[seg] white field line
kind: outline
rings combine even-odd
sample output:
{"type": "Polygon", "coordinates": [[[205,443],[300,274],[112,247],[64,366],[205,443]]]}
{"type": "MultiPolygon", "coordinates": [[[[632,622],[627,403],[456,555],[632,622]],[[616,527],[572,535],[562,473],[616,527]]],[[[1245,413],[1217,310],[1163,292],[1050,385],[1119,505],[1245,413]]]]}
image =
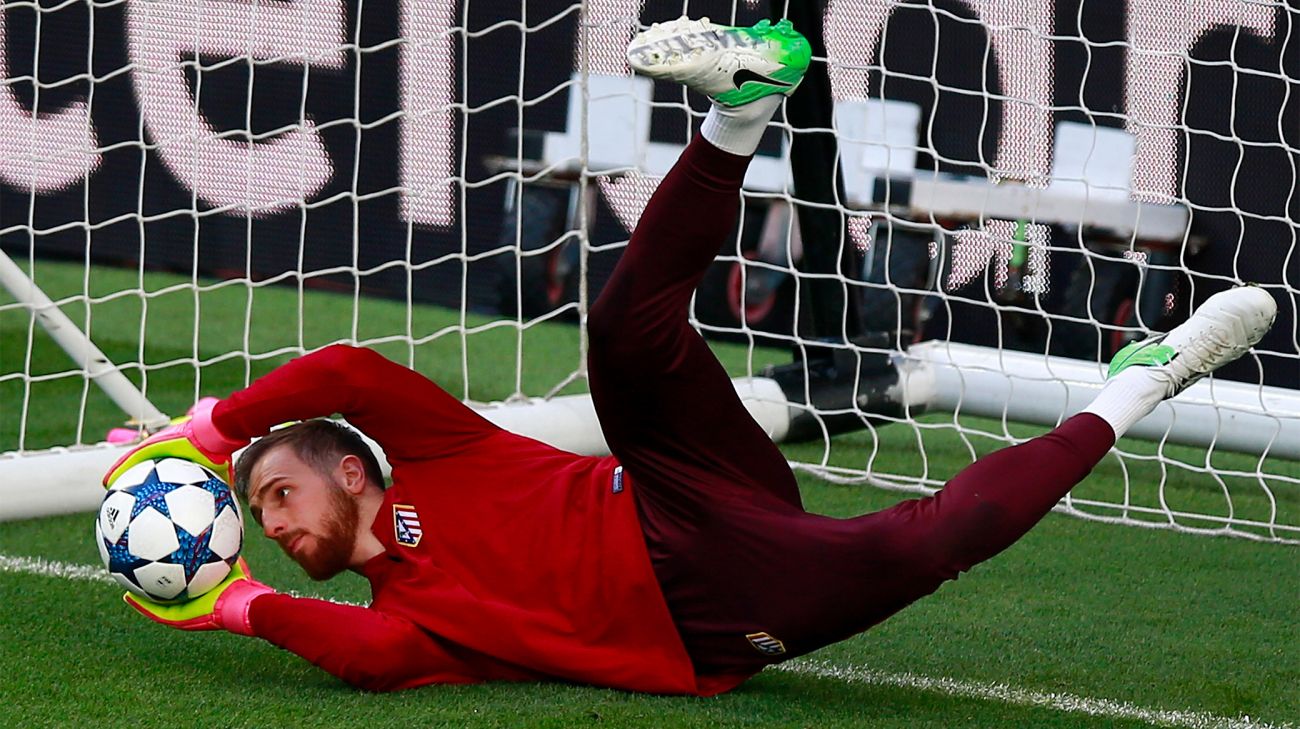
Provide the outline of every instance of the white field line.
{"type": "MultiPolygon", "coordinates": [[[[1018,688],[998,683],[982,683],[904,673],[890,673],[867,668],[838,666],[822,661],[800,659],[774,666],[775,670],[866,685],[899,687],[956,697],[1053,710],[1102,718],[1141,721],[1156,726],[1192,729],[1297,729],[1293,723],[1271,724],[1245,716],[1233,718],[1208,713],[1145,708],[1124,702],[1018,688]]],[[[34,574],[68,580],[116,584],[102,567],[63,563],[39,558],[15,557],[0,554],[0,573],[34,574]]]]}
{"type": "MultiPolygon", "coordinates": [[[[106,583],[122,589],[102,566],[72,564],[53,561],[40,558],[16,557],[0,554],[0,573],[14,573],[31,574],[75,581],[106,583]]],[[[305,595],[290,591],[286,593],[298,597],[305,597],[319,599],[326,599],[338,604],[366,607],[365,603],[355,603],[331,597],[327,598],[314,595],[305,595]]]]}
{"type": "Polygon", "coordinates": [[[1035,708],[1042,708],[1109,719],[1142,721],[1155,726],[1195,729],[1296,729],[1292,723],[1270,724],[1245,716],[1233,718],[1208,713],[1145,708],[1124,702],[1018,688],[999,683],[982,683],[904,673],[889,673],[861,667],[846,667],[813,660],[795,660],[787,663],[775,665],[774,669],[799,674],[869,685],[899,687],[963,698],[974,699],[1035,708]]]}
{"type": "Polygon", "coordinates": [[[0,573],[26,573],[76,581],[84,581],[117,584],[102,566],[78,565],[51,561],[40,558],[14,557],[0,554],[0,573]]]}

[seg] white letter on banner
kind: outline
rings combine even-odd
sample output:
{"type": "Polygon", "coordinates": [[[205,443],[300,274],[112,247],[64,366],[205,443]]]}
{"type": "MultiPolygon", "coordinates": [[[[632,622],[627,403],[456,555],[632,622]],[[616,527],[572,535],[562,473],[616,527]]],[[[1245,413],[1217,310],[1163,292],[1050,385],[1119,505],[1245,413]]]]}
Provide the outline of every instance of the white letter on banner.
{"type": "MultiPolygon", "coordinates": [[[[39,109],[39,116],[22,108],[11,84],[5,82],[0,88],[0,179],[23,191],[52,192],[74,184],[88,175],[99,164],[101,156],[87,101],[78,99],[57,112],[39,109]]],[[[8,82],[6,11],[0,8],[0,79],[8,82]]],[[[37,87],[36,97],[40,98],[40,84],[33,79],[37,87]]]]}
{"type": "Polygon", "coordinates": [[[1187,53],[1207,31],[1218,25],[1239,26],[1270,41],[1275,33],[1275,6],[1235,0],[1130,0],[1127,35],[1131,45],[1128,53],[1125,101],[1128,114],[1126,127],[1137,139],[1131,185],[1134,199],[1153,202],[1169,202],[1180,197],[1176,154],[1179,132],[1183,127],[1180,118],[1182,103],[1178,91],[1185,66],[1189,63],[1187,53]]]}
{"type": "MultiPolygon", "coordinates": [[[[965,0],[988,30],[994,56],[997,60],[1002,94],[1002,128],[992,173],[994,177],[1020,179],[1033,184],[1046,184],[1050,171],[1052,136],[1053,51],[1050,38],[1055,18],[1051,0],[965,0]]],[[[825,32],[833,94],[836,99],[869,98],[869,68],[891,12],[899,5],[898,0],[832,0],[827,10],[825,32]]]]}
{"type": "Polygon", "coordinates": [[[199,64],[201,56],[221,56],[340,69],[344,67],[345,5],[339,0],[243,1],[217,0],[131,0],[127,7],[129,55],[134,65],[133,80],[142,114],[158,156],[168,168],[202,200],[216,207],[233,206],[260,214],[294,206],[327,185],[333,174],[333,165],[312,120],[305,117],[291,129],[253,143],[245,137],[247,131],[222,135],[204,118],[188,88],[184,67],[199,64]]]}
{"type": "Polygon", "coordinates": [[[400,183],[403,188],[401,215],[405,221],[449,228],[455,221],[456,202],[454,172],[455,113],[453,107],[454,76],[452,20],[457,3],[451,1],[403,0],[401,8],[401,35],[405,40],[400,59],[401,108],[405,111],[400,128],[400,183]]]}
{"type": "MultiPolygon", "coordinates": [[[[591,75],[628,76],[632,72],[625,59],[625,48],[639,28],[638,22],[643,0],[593,0],[589,3],[586,23],[579,23],[574,63],[576,71],[585,68],[591,75]]],[[[614,214],[629,232],[634,230],[647,202],[657,187],[661,178],[647,176],[636,170],[620,177],[601,176],[597,178],[600,189],[614,214]]],[[[571,86],[569,94],[582,94],[582,88],[571,86]]],[[[570,128],[569,133],[579,135],[580,129],[570,128]]]]}

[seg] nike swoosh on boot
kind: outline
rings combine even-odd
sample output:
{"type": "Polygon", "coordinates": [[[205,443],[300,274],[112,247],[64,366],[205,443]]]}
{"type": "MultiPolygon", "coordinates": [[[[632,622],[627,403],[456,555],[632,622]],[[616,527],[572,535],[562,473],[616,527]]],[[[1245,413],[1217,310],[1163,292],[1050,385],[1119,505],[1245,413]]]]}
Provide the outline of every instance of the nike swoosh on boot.
{"type": "Polygon", "coordinates": [[[740,69],[735,72],[732,77],[733,84],[738,90],[745,82],[757,82],[766,84],[777,87],[788,87],[792,84],[764,76],[749,69],[740,69]]]}

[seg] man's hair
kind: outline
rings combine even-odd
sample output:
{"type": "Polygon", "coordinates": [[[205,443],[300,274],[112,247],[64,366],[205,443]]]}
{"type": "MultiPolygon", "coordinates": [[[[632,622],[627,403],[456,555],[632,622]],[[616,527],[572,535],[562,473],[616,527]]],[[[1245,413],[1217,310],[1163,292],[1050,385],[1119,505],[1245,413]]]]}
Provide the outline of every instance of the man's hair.
{"type": "Polygon", "coordinates": [[[328,420],[315,419],[280,428],[249,445],[240,456],[235,467],[235,492],[247,502],[250,486],[249,479],[256,464],[267,452],[279,445],[286,445],[292,449],[299,459],[327,478],[332,475],[340,460],[347,455],[355,455],[362,460],[367,478],[383,489],[384,481],[378,460],[367,444],[355,430],[343,424],[328,420]]]}

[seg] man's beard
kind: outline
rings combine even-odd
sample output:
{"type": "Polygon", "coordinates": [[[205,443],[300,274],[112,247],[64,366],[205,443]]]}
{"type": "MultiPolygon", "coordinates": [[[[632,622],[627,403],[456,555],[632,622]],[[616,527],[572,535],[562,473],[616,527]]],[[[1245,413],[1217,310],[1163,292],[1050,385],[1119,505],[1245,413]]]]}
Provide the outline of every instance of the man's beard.
{"type": "MultiPolygon", "coordinates": [[[[319,534],[309,533],[310,546],[290,556],[302,566],[308,576],[317,581],[329,579],[348,568],[354,548],[359,517],[357,504],[348,492],[335,484],[329,491],[331,508],[319,534]]],[[[291,543],[295,535],[283,543],[291,543]]]]}

